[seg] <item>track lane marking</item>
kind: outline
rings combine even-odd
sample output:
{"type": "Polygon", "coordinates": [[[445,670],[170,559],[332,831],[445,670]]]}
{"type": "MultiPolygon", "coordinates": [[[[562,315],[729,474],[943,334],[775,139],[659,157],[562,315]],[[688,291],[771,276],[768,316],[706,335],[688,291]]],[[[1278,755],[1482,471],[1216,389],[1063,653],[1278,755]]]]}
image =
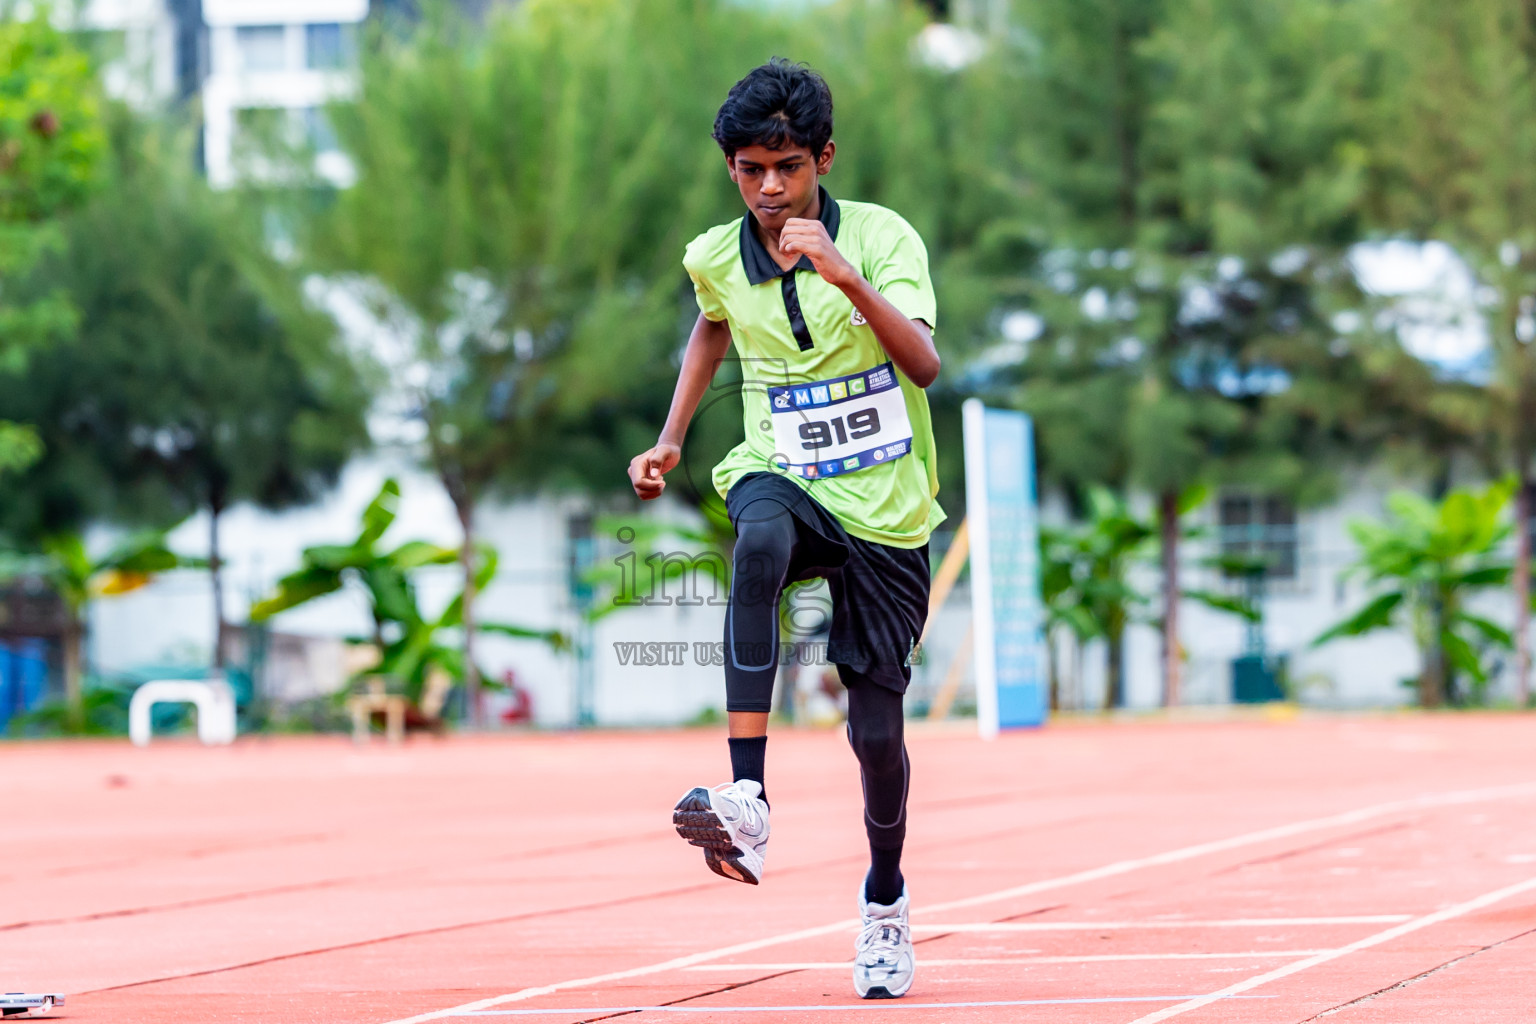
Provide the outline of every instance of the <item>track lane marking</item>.
{"type": "Polygon", "coordinates": [[[1383,803],[1320,818],[1310,819],[1165,852],[1157,855],[1118,862],[1054,879],[1020,885],[1012,888],[913,909],[913,914],[941,912],[992,903],[1075,884],[1114,877],[1150,867],[1162,866],[1243,847],[1331,828],[1355,824],[1392,814],[1518,797],[1536,795],[1536,783],[1527,783],[1433,794],[1383,803]]]}
{"type": "MultiPolygon", "coordinates": [[[[920,967],[1006,966],[1149,961],[1227,959],[1277,959],[1312,956],[1331,951],[1315,949],[1204,953],[1161,953],[1045,956],[1008,958],[934,959],[923,958],[917,961],[920,967]]],[[[691,972],[848,970],[852,967],[852,960],[835,962],[703,964],[684,969],[691,972]]]]}
{"type": "Polygon", "coordinates": [[[1527,892],[1536,891],[1536,876],[1412,920],[1333,950],[1307,958],[1231,985],[1221,990],[1136,1019],[1130,1024],[1154,1024],[1200,1008],[1221,999],[1247,992],[1252,989],[1356,952],[1388,942],[1407,934],[1457,918],[1527,892]]]}
{"type": "MultiPolygon", "coordinates": [[[[495,1009],[456,1012],[452,1016],[463,1017],[494,1016],[561,1016],[573,1014],[588,1015],[604,1014],[613,1015],[641,1012],[686,1013],[763,1013],[873,1011],[973,1008],[1056,1005],[1109,1004],[1153,1002],[1165,1002],[1188,997],[1182,996],[1126,996],[1122,997],[1094,997],[941,1003],[913,1003],[902,1000],[875,1000],[846,1004],[752,1006],[691,1006],[669,1005],[593,1007],[495,1009]]],[[[1234,996],[1227,999],[1265,999],[1276,998],[1270,996],[1234,996]]]]}
{"type": "Polygon", "coordinates": [[[1079,921],[1057,922],[981,922],[948,924],[922,923],[912,925],[912,930],[976,933],[1016,933],[1066,931],[1143,930],[1212,928],[1248,928],[1402,923],[1413,919],[1413,914],[1392,914],[1336,917],[1254,918],[1219,920],[1116,921],[1104,922],[1079,921]]]}
{"type": "MultiPolygon", "coordinates": [[[[1225,851],[1357,823],[1393,814],[1536,795],[1536,781],[1502,786],[1427,794],[1368,806],[1349,811],[1183,847],[1150,856],[1119,861],[1095,868],[975,896],[914,908],[913,914],[936,913],[999,902],[1027,895],[1123,875],[1148,868],[1174,864],[1225,851]]],[[[391,1024],[419,1024],[565,991],[667,972],[771,946],[824,936],[857,927],[861,922],[851,918],[824,925],[771,936],[623,970],[520,989],[513,992],[387,1022],[391,1024]]]]}

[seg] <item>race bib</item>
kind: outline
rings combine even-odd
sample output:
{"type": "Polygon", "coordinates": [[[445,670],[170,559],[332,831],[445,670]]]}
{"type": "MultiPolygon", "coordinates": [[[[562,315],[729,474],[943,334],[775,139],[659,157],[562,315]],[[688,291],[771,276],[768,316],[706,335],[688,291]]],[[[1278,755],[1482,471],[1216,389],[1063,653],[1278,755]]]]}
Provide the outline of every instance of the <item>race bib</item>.
{"type": "Polygon", "coordinates": [[[824,381],[768,388],[776,450],[774,462],[789,473],[807,478],[829,477],[871,468],[904,456],[911,451],[912,431],[903,394],[891,362],[869,370],[824,381]]]}

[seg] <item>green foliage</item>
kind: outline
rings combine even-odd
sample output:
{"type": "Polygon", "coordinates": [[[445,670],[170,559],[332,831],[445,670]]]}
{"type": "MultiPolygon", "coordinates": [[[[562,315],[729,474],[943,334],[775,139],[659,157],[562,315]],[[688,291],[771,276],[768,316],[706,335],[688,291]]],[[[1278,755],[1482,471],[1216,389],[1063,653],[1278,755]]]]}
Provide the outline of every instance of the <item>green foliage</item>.
{"type": "MultiPolygon", "coordinates": [[[[6,730],[9,735],[19,737],[64,736],[122,736],[128,733],[129,707],[136,683],[90,679],[84,685],[79,707],[73,707],[66,701],[50,701],[31,711],[12,717],[6,730]]],[[[183,709],[177,709],[179,717],[185,717],[183,709]]]]}
{"type": "MultiPolygon", "coordinates": [[[[1157,553],[1159,534],[1156,524],[1137,516],[1122,498],[1104,487],[1089,488],[1085,523],[1040,529],[1042,599],[1045,606],[1047,633],[1066,629],[1079,647],[1096,640],[1105,640],[1109,661],[1105,708],[1118,705],[1123,697],[1122,647],[1125,628],[1134,622],[1158,623],[1148,612],[1150,599],[1130,582],[1133,569],[1150,561],[1157,553]]],[[[1182,588],[1179,597],[1255,622],[1260,614],[1246,598],[1212,591],[1182,588]]],[[[1181,513],[1205,501],[1204,491],[1195,488],[1181,497],[1181,513]]],[[[1185,530],[1184,538],[1198,536],[1197,530],[1185,530]]]]}
{"type": "Polygon", "coordinates": [[[1530,481],[1536,449],[1536,319],[1536,135],[1526,113],[1536,101],[1536,28],[1527,5],[1517,0],[1470,0],[1453,4],[1407,0],[1383,6],[1383,24],[1394,40],[1387,65],[1391,99],[1378,113],[1384,128],[1376,157],[1381,167],[1377,219],[1383,229],[1450,243],[1476,276],[1482,292],[1494,373],[1470,400],[1449,398],[1427,410],[1429,419],[1470,438],[1457,446],[1482,456],[1495,472],[1513,471],[1522,483],[1530,481]]]}
{"type": "Polygon", "coordinates": [[[1074,487],[1102,484],[1176,495],[1199,483],[1239,482],[1312,500],[1328,495],[1328,479],[1318,465],[1353,451],[1348,442],[1372,421],[1360,370],[1340,344],[1331,317],[1357,301],[1339,264],[1343,248],[1357,239],[1367,154],[1357,140],[1377,89],[1356,6],[1322,2],[1207,0],[1185,4],[1097,1],[1075,4],[1025,3],[1019,17],[1040,48],[1023,61],[1024,73],[1048,99],[1028,112],[1018,167],[1042,186],[1035,201],[1054,239],[1026,299],[1044,319],[1045,333],[1031,345],[1015,397],[1039,422],[1047,475],[1074,487]]]}
{"type": "Polygon", "coordinates": [[[177,554],[168,547],[162,534],[150,533],[126,538],[102,555],[92,557],[79,533],[63,533],[42,538],[36,553],[0,552],[0,581],[25,575],[42,578],[65,603],[76,620],[82,619],[86,605],[94,596],[113,596],[131,592],[150,583],[156,575],[173,569],[206,567],[206,560],[177,554]]]}
{"type": "Polygon", "coordinates": [[[35,431],[31,428],[0,420],[0,476],[25,468],[36,462],[42,455],[41,443],[35,431]]]}
{"type": "Polygon", "coordinates": [[[1360,636],[1380,629],[1407,626],[1420,650],[1424,662],[1418,684],[1420,702],[1429,707],[1460,698],[1455,677],[1462,674],[1472,681],[1474,698],[1488,679],[1483,653],[1487,648],[1509,649],[1513,642],[1508,630],[1467,610],[1468,599],[1484,590],[1509,585],[1512,569],[1497,550],[1512,529],[1502,515],[1516,484],[1509,478],[1482,491],[1454,490],[1437,504],[1409,492],[1396,492],[1388,498],[1389,518],[1384,522],[1356,519],[1349,528],[1361,552],[1348,574],[1362,577],[1376,595],[1359,611],[1333,626],[1313,641],[1316,646],[1338,638],[1360,636]]]}
{"type": "Polygon", "coordinates": [[[0,166],[5,171],[0,190],[0,223],[40,222],[79,202],[89,189],[105,147],[97,82],[87,55],[74,47],[67,36],[53,27],[45,9],[24,20],[0,18],[0,166]]]}
{"type": "MultiPolygon", "coordinates": [[[[420,611],[412,574],[423,567],[452,565],[460,561],[461,551],[416,540],[385,547],[381,541],[397,517],[400,492],[398,481],[389,478],[362,513],[359,533],[351,543],[314,546],[304,549],[302,567],[279,580],[276,593],[252,606],[251,619],[258,622],[343,588],[351,579],[363,584],[374,623],[373,641],[381,652],[381,663],[369,672],[382,674],[398,681],[412,699],[419,701],[429,672],[439,668],[455,679],[463,679],[465,668],[461,651],[444,643],[444,632],[459,630],[463,623],[463,595],[456,596],[439,615],[431,619],[420,611]]],[[[562,633],[507,624],[477,622],[476,630],[519,638],[540,640],[561,651],[569,645],[562,633]]],[[[482,545],[476,552],[474,584],[476,591],[483,590],[495,576],[497,561],[495,550],[482,545]]]]}
{"type": "MultiPolygon", "coordinates": [[[[15,284],[60,243],[55,219],[84,199],[93,185],[105,147],[97,85],[87,57],[72,46],[67,36],[52,27],[45,9],[19,21],[0,10],[0,375],[22,371],[31,353],[70,334],[76,318],[66,296],[55,290],[19,295],[15,284]]],[[[0,422],[0,477],[36,461],[40,452],[36,434],[13,423],[0,422]]]]}
{"type": "Polygon", "coordinates": [[[362,415],[368,396],[329,319],[307,308],[298,276],[271,256],[253,215],[235,194],[216,194],[191,170],[184,148],[167,133],[142,126],[121,110],[114,112],[112,153],[102,192],[63,223],[64,250],[41,264],[29,285],[37,291],[65,293],[80,316],[77,336],[39,355],[22,375],[0,381],[0,406],[39,426],[45,456],[17,480],[18,501],[0,511],[0,522],[17,536],[36,536],[73,528],[103,516],[164,525],[203,507],[217,513],[238,500],[273,508],[313,499],[366,438],[362,415]]]}
{"type": "Polygon", "coordinates": [[[1123,639],[1126,628],[1147,606],[1148,598],[1133,586],[1129,577],[1134,566],[1146,557],[1156,535],[1154,527],[1135,516],[1123,499],[1104,488],[1091,488],[1088,493],[1087,522],[1079,528],[1042,528],[1042,595],[1047,611],[1047,628],[1068,627],[1079,646],[1097,638],[1105,641],[1107,652],[1107,681],[1104,708],[1118,706],[1124,699],[1123,639]]]}
{"type": "MultiPolygon", "coordinates": [[[[977,156],[1011,131],[992,94],[1011,85],[991,62],[949,76],[915,61],[911,42],[922,21],[911,6],[892,2],[841,4],[808,11],[778,11],[727,2],[532,1],[491,15],[483,29],[471,29],[439,5],[413,35],[380,37],[364,62],[361,101],[332,111],[339,136],[359,172],[305,246],[322,268],[372,282],[359,287],[380,314],[407,333],[414,358],[435,368],[429,383],[403,385],[429,430],[429,458],[451,489],[474,497],[493,487],[579,486],[600,493],[628,492],[623,466],[653,441],[675,381],[675,355],[695,314],[679,254],[694,234],[744,213],[709,128],[730,84],[774,53],[789,53],[825,73],[837,98],[839,152],[828,185],[838,196],[887,203],[910,218],[929,242],[946,320],[940,334],[948,351],[978,343],[993,308],[997,277],[1018,272],[995,224],[1005,184],[977,156]]],[[[713,500],[706,472],[738,435],[739,408],[728,367],[690,439],[684,494],[695,503],[713,500]]]]}

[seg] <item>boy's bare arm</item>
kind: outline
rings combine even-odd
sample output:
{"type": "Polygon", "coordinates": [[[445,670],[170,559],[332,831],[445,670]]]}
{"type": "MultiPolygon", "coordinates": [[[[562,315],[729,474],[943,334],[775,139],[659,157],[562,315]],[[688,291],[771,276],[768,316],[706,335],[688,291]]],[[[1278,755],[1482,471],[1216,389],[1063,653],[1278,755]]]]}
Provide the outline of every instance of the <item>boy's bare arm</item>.
{"type": "Polygon", "coordinates": [[[731,341],[729,329],[724,321],[712,321],[700,314],[689,337],[668,417],[655,446],[632,459],[628,471],[635,492],[643,501],[659,497],[665,487],[664,474],[676,466],[680,459],[682,441],[701,398],[726,354],[731,341]]]}
{"type": "Polygon", "coordinates": [[[940,370],[940,358],[933,343],[930,325],[907,317],[890,302],[837,250],[824,225],[818,220],[791,218],[780,234],[779,249],[788,254],[803,254],[809,258],[823,280],[839,288],[862,314],[891,359],[912,382],[924,389],[934,382],[940,370]]]}

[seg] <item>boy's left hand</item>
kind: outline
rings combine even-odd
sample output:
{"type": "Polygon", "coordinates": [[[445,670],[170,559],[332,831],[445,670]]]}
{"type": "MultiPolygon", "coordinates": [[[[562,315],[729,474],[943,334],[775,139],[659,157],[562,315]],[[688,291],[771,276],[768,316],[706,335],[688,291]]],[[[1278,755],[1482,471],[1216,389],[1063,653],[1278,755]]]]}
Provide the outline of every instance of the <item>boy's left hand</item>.
{"type": "Polygon", "coordinates": [[[790,218],[781,231],[779,239],[779,250],[788,255],[804,255],[808,257],[818,273],[827,283],[840,287],[857,277],[857,272],[836,248],[820,219],[790,218]]]}

